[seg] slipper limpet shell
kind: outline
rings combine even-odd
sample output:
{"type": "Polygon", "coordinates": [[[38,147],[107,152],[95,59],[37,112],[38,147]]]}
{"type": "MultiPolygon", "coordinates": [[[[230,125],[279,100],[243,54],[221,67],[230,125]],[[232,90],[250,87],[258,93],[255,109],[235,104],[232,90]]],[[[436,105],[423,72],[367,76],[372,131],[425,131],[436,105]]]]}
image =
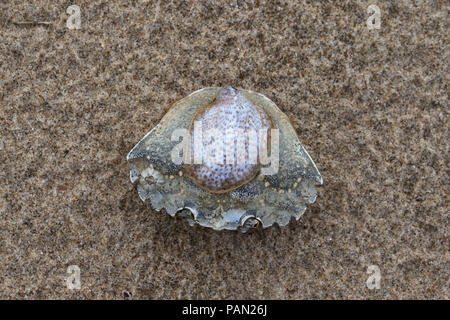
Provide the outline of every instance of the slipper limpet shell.
{"type": "Polygon", "coordinates": [[[295,131],[286,115],[269,99],[262,94],[227,86],[222,88],[212,87],[201,89],[174,103],[158,125],[145,136],[128,154],[127,159],[131,164],[130,179],[137,184],[138,194],[143,201],[149,201],[157,212],[163,208],[172,216],[178,215],[184,218],[192,225],[197,224],[217,230],[234,230],[240,228],[243,232],[260,224],[264,229],[276,223],[281,226],[287,225],[293,216],[297,221],[306,209],[306,204],[315,202],[317,194],[316,186],[322,184],[322,178],[314,163],[300,142],[295,131]]]}

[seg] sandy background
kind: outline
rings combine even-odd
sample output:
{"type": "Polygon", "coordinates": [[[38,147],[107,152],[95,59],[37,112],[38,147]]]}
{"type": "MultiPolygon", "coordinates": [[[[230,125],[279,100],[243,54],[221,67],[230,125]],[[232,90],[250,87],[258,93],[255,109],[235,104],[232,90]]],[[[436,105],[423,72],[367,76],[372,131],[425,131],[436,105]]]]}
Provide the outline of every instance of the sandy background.
{"type": "Polygon", "coordinates": [[[338,298],[449,298],[449,122],[448,118],[449,22],[446,1],[375,1],[381,10],[381,29],[372,31],[366,27],[368,1],[124,1],[120,3],[75,1],[81,8],[81,30],[69,30],[66,26],[68,1],[0,1],[0,298],[81,298],[132,299],[221,298],[264,298],[269,299],[338,298]],[[138,140],[159,122],[171,103],[200,88],[230,84],[263,93],[273,100],[293,121],[297,133],[325,179],[317,199],[300,220],[283,228],[273,227],[261,233],[243,234],[190,227],[162,212],[154,212],[142,203],[130,181],[126,155],[138,140]],[[69,265],[81,267],[81,290],[68,290],[64,279],[69,265]],[[369,290],[366,285],[368,265],[377,265],[381,272],[381,289],[369,290]],[[19,24],[29,21],[51,22],[51,25],[19,24]]]}

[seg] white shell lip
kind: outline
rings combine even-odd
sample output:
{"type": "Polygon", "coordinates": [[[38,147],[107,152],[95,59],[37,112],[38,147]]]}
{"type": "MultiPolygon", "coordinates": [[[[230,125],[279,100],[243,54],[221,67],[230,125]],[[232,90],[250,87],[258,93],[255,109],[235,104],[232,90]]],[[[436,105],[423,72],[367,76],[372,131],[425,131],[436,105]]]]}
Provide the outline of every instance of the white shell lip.
{"type": "Polygon", "coordinates": [[[188,122],[184,118],[189,118],[199,106],[214,99],[216,92],[221,88],[215,87],[208,87],[197,90],[174,104],[158,124],[143,137],[131,150],[127,156],[127,161],[131,163],[130,180],[137,185],[139,195],[144,202],[150,203],[155,210],[160,211],[163,207],[172,216],[179,215],[186,219],[190,225],[198,225],[218,230],[235,230],[248,231],[243,227],[248,219],[253,218],[264,228],[277,224],[281,226],[287,225],[292,219],[298,220],[306,210],[307,204],[315,202],[317,195],[316,186],[323,185],[323,179],[313,161],[298,139],[297,135],[288,118],[270,99],[260,93],[244,90],[254,103],[259,103],[279,125],[284,139],[282,143],[284,154],[283,160],[286,165],[280,173],[274,176],[266,176],[262,182],[255,178],[247,184],[232,191],[218,196],[197,187],[182,174],[178,175],[182,169],[172,164],[164,157],[165,153],[173,143],[167,135],[168,129],[182,127],[188,122]],[[145,179],[149,166],[160,176],[174,175],[175,179],[163,179],[155,184],[149,185],[145,179]],[[296,153],[292,159],[290,155],[296,153]]]}

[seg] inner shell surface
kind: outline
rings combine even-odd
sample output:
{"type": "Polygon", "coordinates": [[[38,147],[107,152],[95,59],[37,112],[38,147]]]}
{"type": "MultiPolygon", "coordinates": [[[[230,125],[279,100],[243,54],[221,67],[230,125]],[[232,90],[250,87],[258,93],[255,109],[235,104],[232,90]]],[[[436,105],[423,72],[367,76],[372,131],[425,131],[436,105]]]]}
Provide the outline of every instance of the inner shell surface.
{"type": "Polygon", "coordinates": [[[194,117],[190,127],[190,142],[189,153],[190,163],[185,165],[186,175],[202,188],[214,193],[223,193],[234,189],[244,184],[254,178],[260,168],[259,159],[259,154],[263,152],[267,154],[270,135],[269,129],[272,128],[272,121],[262,108],[251,103],[241,90],[228,86],[220,89],[213,103],[201,108],[194,117]]]}

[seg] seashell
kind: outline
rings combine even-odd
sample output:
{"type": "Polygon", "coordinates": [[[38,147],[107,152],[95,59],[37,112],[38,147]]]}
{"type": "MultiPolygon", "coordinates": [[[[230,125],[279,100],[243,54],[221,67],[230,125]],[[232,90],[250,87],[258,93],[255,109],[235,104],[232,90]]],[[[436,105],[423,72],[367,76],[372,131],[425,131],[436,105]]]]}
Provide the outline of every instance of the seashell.
{"type": "Polygon", "coordinates": [[[264,229],[276,223],[281,226],[288,224],[292,218],[298,220],[305,211],[307,204],[315,202],[317,195],[316,187],[324,182],[316,166],[300,142],[287,116],[269,99],[262,94],[227,86],[222,88],[212,87],[201,89],[174,103],[158,125],[147,134],[128,154],[127,159],[131,164],[130,180],[137,185],[138,194],[143,201],[149,201],[157,212],[163,208],[172,216],[177,215],[186,219],[190,225],[197,224],[217,230],[234,230],[240,228],[243,232],[261,225],[264,229]]]}

